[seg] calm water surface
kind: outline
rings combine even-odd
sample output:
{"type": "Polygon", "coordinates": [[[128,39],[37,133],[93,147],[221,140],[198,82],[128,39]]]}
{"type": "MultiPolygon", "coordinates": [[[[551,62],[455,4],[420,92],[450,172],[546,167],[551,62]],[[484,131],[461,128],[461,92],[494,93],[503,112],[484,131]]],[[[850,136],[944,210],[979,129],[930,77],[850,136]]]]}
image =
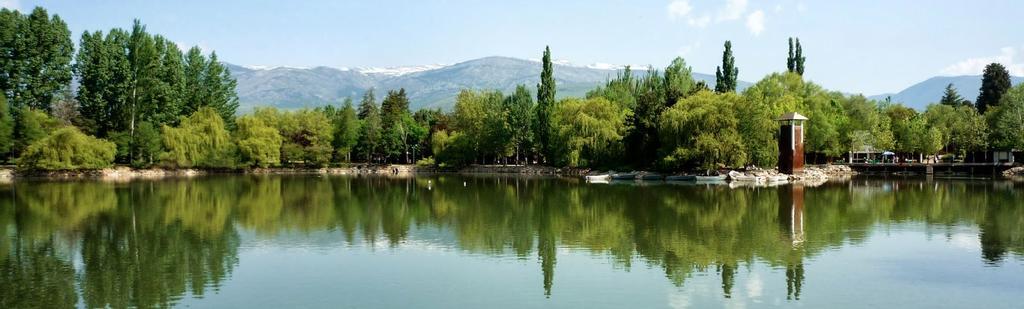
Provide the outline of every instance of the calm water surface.
{"type": "Polygon", "coordinates": [[[467,307],[756,308],[760,307],[1017,308],[1024,306],[1024,184],[1004,182],[858,179],[814,187],[735,188],[700,185],[590,185],[566,179],[443,176],[409,179],[296,176],[227,176],[192,179],[119,183],[91,182],[23,182],[0,184],[0,308],[122,307],[269,308],[438,308],[467,307]]]}

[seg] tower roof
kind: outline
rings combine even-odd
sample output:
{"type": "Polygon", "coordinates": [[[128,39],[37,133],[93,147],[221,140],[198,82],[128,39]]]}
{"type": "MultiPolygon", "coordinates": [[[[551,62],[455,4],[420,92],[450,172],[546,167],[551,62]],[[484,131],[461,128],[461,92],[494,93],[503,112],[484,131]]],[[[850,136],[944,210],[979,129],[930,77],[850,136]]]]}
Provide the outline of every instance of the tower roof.
{"type": "Polygon", "coordinates": [[[809,120],[808,118],[798,113],[794,112],[789,112],[791,113],[786,113],[782,115],[777,119],[775,120],[780,121],[799,120],[804,121],[809,120]]]}

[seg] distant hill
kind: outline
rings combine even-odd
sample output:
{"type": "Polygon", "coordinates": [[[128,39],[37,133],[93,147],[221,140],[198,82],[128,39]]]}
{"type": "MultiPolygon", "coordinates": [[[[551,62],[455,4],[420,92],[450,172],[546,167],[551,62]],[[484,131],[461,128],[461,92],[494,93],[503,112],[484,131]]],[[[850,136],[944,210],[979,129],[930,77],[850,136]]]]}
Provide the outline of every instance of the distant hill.
{"type": "MultiPolygon", "coordinates": [[[[945,92],[945,88],[948,84],[952,83],[962,97],[974,102],[979,94],[979,89],[981,85],[981,75],[973,76],[941,76],[933,77],[919,83],[913,85],[895,94],[882,94],[869,97],[870,99],[883,100],[888,96],[892,97],[893,102],[897,102],[919,110],[924,110],[929,104],[938,102],[945,92]]],[[[1012,84],[1016,85],[1024,81],[1024,77],[1011,77],[1012,84]]]]}
{"type": "MultiPolygon", "coordinates": [[[[422,108],[440,108],[448,110],[453,106],[456,95],[463,89],[494,89],[509,93],[519,84],[526,84],[533,92],[539,80],[541,64],[536,61],[505,57],[487,57],[449,65],[418,66],[414,67],[342,69],[325,67],[307,68],[254,68],[228,64],[229,68],[238,81],[237,89],[243,112],[258,106],[273,106],[285,109],[319,106],[341,102],[346,97],[351,97],[357,102],[362,94],[372,87],[376,89],[379,103],[387,90],[405,88],[410,98],[410,108],[414,110],[422,108]]],[[[612,78],[622,69],[612,66],[589,67],[560,64],[555,64],[554,68],[558,97],[579,96],[612,78]]],[[[713,87],[715,79],[713,75],[693,73],[695,79],[704,81],[713,87]]],[[[740,81],[739,89],[749,87],[750,83],[740,81]]],[[[635,74],[642,75],[646,73],[642,68],[634,69],[635,74]]]]}

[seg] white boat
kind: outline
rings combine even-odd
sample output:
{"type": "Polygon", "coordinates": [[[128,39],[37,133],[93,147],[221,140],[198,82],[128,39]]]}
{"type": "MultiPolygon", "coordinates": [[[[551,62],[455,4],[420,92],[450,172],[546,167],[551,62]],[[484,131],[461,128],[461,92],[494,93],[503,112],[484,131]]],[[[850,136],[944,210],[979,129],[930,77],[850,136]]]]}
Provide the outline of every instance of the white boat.
{"type": "Polygon", "coordinates": [[[603,181],[606,182],[610,180],[611,176],[607,174],[600,174],[598,175],[588,175],[584,176],[585,180],[588,182],[599,182],[603,181]]]}
{"type": "Polygon", "coordinates": [[[789,178],[789,176],[785,175],[769,175],[771,176],[766,176],[766,180],[769,182],[777,183],[782,182],[787,182],[789,178]]]}
{"type": "Polygon", "coordinates": [[[762,176],[758,176],[748,175],[734,171],[729,171],[729,177],[732,181],[743,182],[753,182],[758,183],[766,181],[766,178],[762,176]]]}

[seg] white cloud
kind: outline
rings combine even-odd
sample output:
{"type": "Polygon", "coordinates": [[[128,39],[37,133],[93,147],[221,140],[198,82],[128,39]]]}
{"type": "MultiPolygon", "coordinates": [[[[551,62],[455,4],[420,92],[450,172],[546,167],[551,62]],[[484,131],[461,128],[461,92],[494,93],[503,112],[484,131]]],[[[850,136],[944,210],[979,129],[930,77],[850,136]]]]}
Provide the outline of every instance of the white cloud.
{"type": "Polygon", "coordinates": [[[970,58],[951,65],[941,70],[940,74],[945,75],[977,75],[982,73],[985,66],[991,63],[999,63],[1005,66],[1011,75],[1018,76],[1024,75],[1024,60],[1017,56],[1022,49],[1011,47],[1005,47],[1000,49],[1000,54],[995,56],[970,58]]]}
{"type": "Polygon", "coordinates": [[[746,22],[746,26],[750,32],[756,36],[757,35],[764,31],[765,14],[762,10],[758,10],[751,13],[747,16],[746,22]]]}
{"type": "Polygon", "coordinates": [[[747,0],[727,0],[725,6],[719,12],[717,16],[716,21],[726,21],[737,20],[743,16],[747,9],[747,0]]]}
{"type": "Polygon", "coordinates": [[[711,17],[710,16],[706,14],[696,18],[692,17],[688,19],[688,24],[691,26],[699,28],[706,28],[711,21],[711,17]]]}
{"type": "Polygon", "coordinates": [[[20,10],[20,1],[18,0],[0,0],[0,8],[4,8],[16,10],[20,10]]]}
{"type": "Polygon", "coordinates": [[[677,50],[677,54],[680,56],[687,56],[693,51],[701,47],[701,42],[699,41],[695,41],[695,42],[685,45],[681,47],[677,50]]]}
{"type": "Polygon", "coordinates": [[[774,9],[775,13],[781,13],[783,10],[783,6],[781,4],[777,4],[774,9]]]}
{"type": "Polygon", "coordinates": [[[798,3],[797,6],[797,11],[801,13],[805,12],[809,9],[807,7],[804,3],[798,3]]]}
{"type": "Polygon", "coordinates": [[[668,13],[671,18],[681,18],[686,16],[692,11],[692,7],[687,0],[676,0],[671,2],[668,6],[668,13]]]}

